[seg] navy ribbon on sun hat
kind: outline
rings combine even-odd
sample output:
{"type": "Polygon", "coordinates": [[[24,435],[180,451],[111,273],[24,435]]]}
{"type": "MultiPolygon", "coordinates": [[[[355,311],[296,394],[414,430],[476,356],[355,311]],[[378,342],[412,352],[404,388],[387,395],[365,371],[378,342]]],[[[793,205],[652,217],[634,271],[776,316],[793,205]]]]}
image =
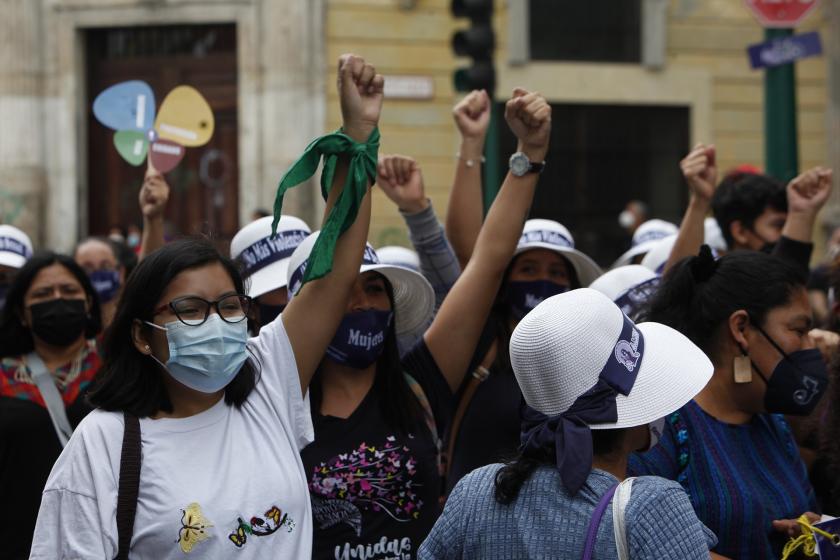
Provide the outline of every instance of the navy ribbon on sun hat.
{"type": "Polygon", "coordinates": [[[657,276],[633,286],[621,295],[615,300],[615,304],[628,316],[633,316],[641,310],[652,298],[661,283],[661,278],[657,276]]]}
{"type": "Polygon", "coordinates": [[[554,450],[556,465],[564,485],[571,495],[575,495],[584,484],[591,470],[593,454],[590,425],[618,422],[616,400],[618,394],[629,395],[636,380],[644,356],[644,337],[632,321],[625,314],[622,330],[615,345],[594,386],[578,397],[567,411],[557,415],[548,416],[526,405],[521,407],[521,419],[520,448],[525,455],[538,455],[554,450]]]}
{"type": "Polygon", "coordinates": [[[12,237],[4,236],[0,236],[0,251],[14,253],[28,259],[33,255],[25,244],[12,237]]]}
{"type": "Polygon", "coordinates": [[[529,243],[540,242],[555,245],[566,248],[574,249],[574,244],[571,239],[559,232],[548,230],[535,230],[531,231],[525,232],[521,235],[518,245],[523,245],[529,243]]]}
{"type": "Polygon", "coordinates": [[[672,233],[659,230],[650,230],[642,234],[637,238],[632,240],[632,246],[637,246],[647,242],[660,240],[673,234],[672,233]]]}
{"type": "Polygon", "coordinates": [[[290,257],[295,250],[309,234],[306,230],[287,230],[279,232],[276,237],[268,237],[260,239],[242,251],[236,260],[240,265],[243,278],[248,278],[256,272],[276,262],[290,257]]]}
{"type": "MultiPolygon", "coordinates": [[[[290,278],[288,289],[290,294],[296,294],[302,286],[304,277],[310,259],[306,259],[294,270],[290,278]]],[[[376,252],[370,245],[366,245],[361,265],[374,265],[381,264],[376,252]]]]}

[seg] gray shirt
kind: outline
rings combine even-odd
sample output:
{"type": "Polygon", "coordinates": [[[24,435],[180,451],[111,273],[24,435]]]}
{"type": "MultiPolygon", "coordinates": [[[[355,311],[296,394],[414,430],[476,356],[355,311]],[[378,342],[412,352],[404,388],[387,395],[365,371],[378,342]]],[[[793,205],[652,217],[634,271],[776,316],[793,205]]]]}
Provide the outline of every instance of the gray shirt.
{"type": "MultiPolygon", "coordinates": [[[[458,483],[448,499],[443,513],[418,552],[419,559],[534,559],[545,558],[578,560],[581,556],[591,515],[602,495],[619,480],[602,470],[593,469],[584,485],[575,497],[569,497],[555,467],[540,466],[524,484],[516,500],[508,505],[499,504],[494,497],[494,479],[501,465],[493,464],[473,471],[458,483]]],[[[644,476],[634,481],[630,500],[625,511],[628,548],[631,559],[709,559],[709,549],[718,542],[713,533],[699,521],[684,490],[678,483],[657,477],[644,476]]],[[[607,508],[597,534],[593,559],[617,559],[611,508],[607,508]]]]}

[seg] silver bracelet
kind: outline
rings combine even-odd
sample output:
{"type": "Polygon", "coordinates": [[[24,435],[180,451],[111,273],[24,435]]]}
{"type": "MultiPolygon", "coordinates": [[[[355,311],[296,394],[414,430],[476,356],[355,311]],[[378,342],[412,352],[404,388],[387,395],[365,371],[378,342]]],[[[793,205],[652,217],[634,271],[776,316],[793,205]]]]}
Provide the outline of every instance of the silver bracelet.
{"type": "MultiPolygon", "coordinates": [[[[471,168],[475,166],[477,162],[473,159],[463,159],[460,152],[456,152],[455,157],[465,162],[466,167],[471,168]]],[[[480,163],[486,163],[486,158],[482,155],[480,159],[480,163]]]]}

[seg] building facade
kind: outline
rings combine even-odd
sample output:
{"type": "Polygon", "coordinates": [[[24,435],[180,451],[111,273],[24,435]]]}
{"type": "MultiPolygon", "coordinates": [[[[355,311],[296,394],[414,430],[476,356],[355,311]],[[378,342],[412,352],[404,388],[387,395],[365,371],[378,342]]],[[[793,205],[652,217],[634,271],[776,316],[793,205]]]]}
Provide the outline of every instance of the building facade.
{"type": "MultiPolygon", "coordinates": [[[[0,221],[21,226],[41,245],[68,250],[79,236],[103,233],[108,224],[137,220],[135,199],[143,168],[116,169],[108,137],[91,118],[90,102],[102,86],[131,77],[150,81],[159,100],[176,82],[193,82],[208,97],[220,127],[212,144],[198,149],[169,177],[175,196],[167,215],[175,233],[212,233],[225,240],[259,207],[271,208],[278,179],[311,138],[341,124],[334,84],[334,62],[342,51],[363,54],[401,85],[387,101],[382,120],[382,152],[409,154],[420,161],[429,195],[441,217],[445,213],[459,141],[450,112],[459,95],[452,88],[452,71],[465,62],[452,56],[451,33],[468,23],[451,18],[449,0],[5,0],[0,37],[0,116],[7,127],[0,140],[0,221]]],[[[542,92],[555,107],[553,146],[533,214],[563,220],[589,251],[603,241],[595,231],[616,230],[615,217],[629,198],[648,198],[655,214],[677,221],[685,200],[685,188],[678,175],[678,159],[696,142],[715,143],[722,170],[746,163],[764,167],[762,71],[750,71],[745,47],[763,40],[763,32],[740,0],[611,0],[599,0],[560,14],[549,0],[495,0],[497,101],[518,85],[542,92]]],[[[820,30],[827,54],[796,63],[800,168],[826,163],[840,170],[840,66],[835,29],[840,29],[840,1],[826,0],[796,31],[820,30]]],[[[407,239],[398,213],[380,192],[374,193],[373,245],[404,244],[407,239]]],[[[323,207],[314,184],[298,189],[287,200],[286,210],[316,225],[323,207]]],[[[502,132],[497,161],[505,162],[512,140],[502,132]]]]}

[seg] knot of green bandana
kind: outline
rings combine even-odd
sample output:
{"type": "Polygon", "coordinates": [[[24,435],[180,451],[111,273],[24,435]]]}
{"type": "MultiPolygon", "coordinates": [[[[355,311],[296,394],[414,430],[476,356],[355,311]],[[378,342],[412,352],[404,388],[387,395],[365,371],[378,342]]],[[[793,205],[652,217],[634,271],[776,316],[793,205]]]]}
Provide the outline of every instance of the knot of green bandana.
{"type": "Polygon", "coordinates": [[[290,167],[279,183],[274,206],[274,219],[272,223],[272,236],[276,235],[277,226],[281,215],[284,194],[290,189],[304,182],[314,175],[322,158],[324,162],[321,178],[321,195],[327,200],[340,154],[348,154],[350,158],[348,173],[343,189],[327,217],[320,234],[310,254],[302,283],[323,277],[331,271],[337,240],[355,221],[368,184],[375,182],[380,137],[379,128],[375,128],[365,143],[358,143],[340,131],[320,137],[310,143],[300,158],[290,167]]]}

